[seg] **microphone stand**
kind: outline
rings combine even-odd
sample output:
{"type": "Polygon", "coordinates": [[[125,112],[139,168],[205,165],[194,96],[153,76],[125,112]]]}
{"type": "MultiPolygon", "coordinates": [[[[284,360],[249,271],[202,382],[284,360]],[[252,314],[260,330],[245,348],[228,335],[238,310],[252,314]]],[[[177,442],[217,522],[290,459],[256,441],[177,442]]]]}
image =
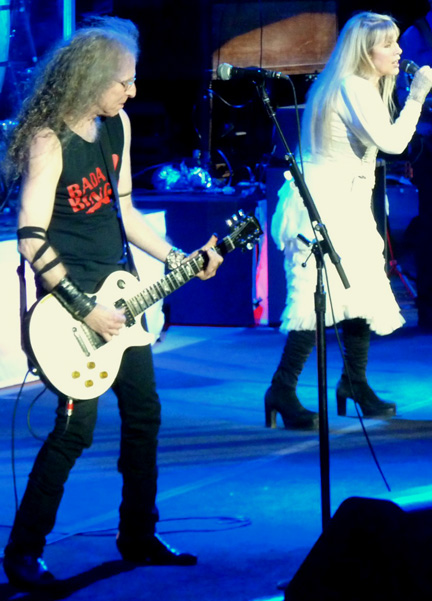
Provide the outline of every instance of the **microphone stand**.
{"type": "Polygon", "coordinates": [[[329,440],[327,390],[327,370],[325,325],[326,297],[323,280],[324,254],[328,254],[338,273],[345,288],[349,288],[349,283],[341,264],[340,258],[337,254],[328,235],[326,227],[322,222],[314,202],[306,185],[305,181],[291,152],[271,104],[264,84],[255,82],[256,88],[265,108],[275,127],[286,151],[285,160],[309,214],[313,230],[321,235],[322,240],[315,239],[313,243],[309,243],[302,235],[298,236],[307,244],[311,244],[317,267],[317,281],[314,302],[316,318],[317,361],[318,375],[319,425],[321,488],[322,527],[324,531],[329,524],[331,516],[330,491],[329,440]]]}

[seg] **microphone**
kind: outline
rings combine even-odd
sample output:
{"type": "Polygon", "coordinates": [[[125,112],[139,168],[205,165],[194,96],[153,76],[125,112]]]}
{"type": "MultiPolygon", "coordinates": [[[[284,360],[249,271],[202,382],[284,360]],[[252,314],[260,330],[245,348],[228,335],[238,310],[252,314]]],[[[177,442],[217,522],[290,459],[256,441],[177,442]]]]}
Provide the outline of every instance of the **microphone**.
{"type": "Polygon", "coordinates": [[[400,65],[400,69],[408,74],[413,75],[418,71],[420,67],[413,61],[411,60],[405,59],[401,61],[400,65]]]}
{"type": "Polygon", "coordinates": [[[245,68],[239,67],[235,67],[227,63],[220,63],[217,68],[217,75],[221,80],[240,79],[248,79],[254,81],[263,81],[267,79],[289,79],[288,77],[280,72],[272,71],[257,67],[249,67],[245,68]]]}

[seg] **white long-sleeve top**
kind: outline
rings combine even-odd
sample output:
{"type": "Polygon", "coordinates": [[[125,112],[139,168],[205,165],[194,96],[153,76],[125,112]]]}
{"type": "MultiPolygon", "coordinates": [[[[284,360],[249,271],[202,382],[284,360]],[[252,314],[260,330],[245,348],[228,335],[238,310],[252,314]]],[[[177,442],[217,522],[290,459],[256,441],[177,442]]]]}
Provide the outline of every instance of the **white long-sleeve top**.
{"type": "MultiPolygon", "coordinates": [[[[421,111],[421,104],[411,99],[407,101],[398,118],[393,123],[377,88],[369,81],[357,76],[350,76],[343,81],[331,122],[331,140],[326,153],[312,154],[307,120],[303,119],[302,141],[304,152],[304,173],[307,186],[342,264],[351,287],[345,290],[335,268],[325,256],[330,286],[326,293],[331,294],[336,322],[349,318],[363,317],[378,334],[389,333],[404,323],[390,286],[384,263],[384,243],[377,230],[371,207],[372,192],[375,182],[376,157],[379,149],[388,154],[397,154],[403,151],[413,136],[421,111]]],[[[296,236],[301,233],[310,239],[314,237],[303,201],[288,171],[286,180],[279,192],[279,201],[272,222],[272,235],[277,245],[285,254],[285,267],[287,279],[287,302],[282,318],[282,330],[315,328],[314,295],[316,284],[316,266],[313,258],[302,266],[310,251],[296,236]]],[[[326,323],[331,326],[333,319],[327,302],[326,323]]]]}

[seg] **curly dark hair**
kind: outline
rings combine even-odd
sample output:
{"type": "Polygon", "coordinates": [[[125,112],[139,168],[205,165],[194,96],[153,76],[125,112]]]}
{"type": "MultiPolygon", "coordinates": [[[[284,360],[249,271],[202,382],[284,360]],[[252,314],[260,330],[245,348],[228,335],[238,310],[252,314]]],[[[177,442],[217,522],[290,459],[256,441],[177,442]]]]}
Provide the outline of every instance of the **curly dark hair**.
{"type": "Polygon", "coordinates": [[[5,163],[8,180],[18,177],[25,171],[31,141],[37,133],[47,128],[51,129],[64,143],[70,132],[65,122],[66,117],[69,125],[73,125],[95,105],[103,92],[110,87],[116,76],[125,55],[130,54],[136,59],[139,53],[138,38],[138,29],[132,21],[115,17],[95,17],[83,27],[77,30],[71,38],[57,46],[52,50],[38,68],[31,94],[24,101],[11,137],[5,163]]]}

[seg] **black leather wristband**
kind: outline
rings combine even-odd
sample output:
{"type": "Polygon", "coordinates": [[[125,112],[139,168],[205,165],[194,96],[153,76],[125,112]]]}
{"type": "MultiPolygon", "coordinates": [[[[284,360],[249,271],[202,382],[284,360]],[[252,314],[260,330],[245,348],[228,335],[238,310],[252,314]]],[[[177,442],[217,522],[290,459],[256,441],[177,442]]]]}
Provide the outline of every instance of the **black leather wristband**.
{"type": "Polygon", "coordinates": [[[72,282],[68,276],[66,276],[50,291],[68,311],[77,319],[83,320],[93,309],[96,305],[96,301],[94,297],[89,297],[72,282]]]}

